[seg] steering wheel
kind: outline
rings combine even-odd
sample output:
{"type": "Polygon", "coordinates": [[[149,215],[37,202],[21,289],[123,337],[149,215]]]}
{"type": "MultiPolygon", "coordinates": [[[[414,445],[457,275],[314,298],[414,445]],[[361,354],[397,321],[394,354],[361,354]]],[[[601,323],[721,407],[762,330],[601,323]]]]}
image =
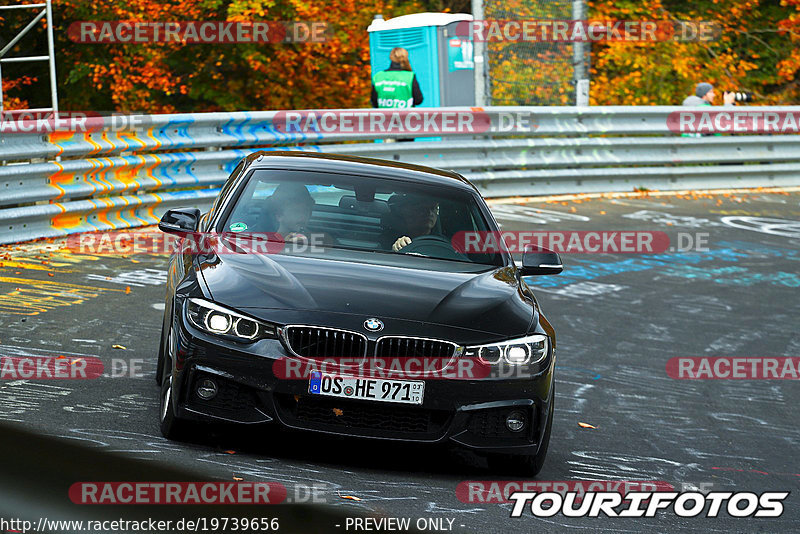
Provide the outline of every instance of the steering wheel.
{"type": "Polygon", "coordinates": [[[440,235],[424,235],[413,239],[411,243],[397,251],[400,253],[421,254],[420,255],[443,259],[454,259],[458,260],[469,261],[469,258],[464,254],[455,250],[450,240],[440,235]]]}

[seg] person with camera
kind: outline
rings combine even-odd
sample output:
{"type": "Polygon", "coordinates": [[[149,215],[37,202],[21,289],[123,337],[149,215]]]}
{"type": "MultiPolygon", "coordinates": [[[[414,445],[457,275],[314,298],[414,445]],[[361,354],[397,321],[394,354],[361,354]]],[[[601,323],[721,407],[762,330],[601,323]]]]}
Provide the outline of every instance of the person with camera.
{"type": "MultiPolygon", "coordinates": [[[[716,98],[717,94],[712,84],[703,82],[696,85],[695,95],[688,96],[682,103],[683,106],[713,105],[716,98]]],[[[752,100],[750,93],[730,92],[725,91],[723,94],[723,105],[728,106],[735,105],[735,102],[748,102],[752,100]]]]}
{"type": "MultiPolygon", "coordinates": [[[[711,106],[715,101],[717,94],[712,84],[705,82],[697,83],[695,94],[688,97],[682,103],[683,106],[711,106]]],[[[750,93],[732,92],[724,91],[723,94],[723,105],[727,107],[734,106],[736,102],[748,102],[752,100],[750,93]]],[[[715,134],[711,133],[682,133],[681,137],[700,137],[710,135],[720,135],[719,133],[715,134]]]]}

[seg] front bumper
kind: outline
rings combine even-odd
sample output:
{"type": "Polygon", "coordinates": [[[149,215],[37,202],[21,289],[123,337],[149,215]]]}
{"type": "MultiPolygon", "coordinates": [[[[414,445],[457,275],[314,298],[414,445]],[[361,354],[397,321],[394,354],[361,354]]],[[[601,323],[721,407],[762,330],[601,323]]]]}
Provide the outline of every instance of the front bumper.
{"type": "Polygon", "coordinates": [[[434,443],[452,442],[486,453],[536,454],[543,437],[552,404],[554,357],[550,354],[542,372],[530,378],[473,380],[445,379],[426,380],[423,405],[413,405],[359,400],[308,394],[308,380],[282,379],[275,376],[272,366],[278,358],[290,357],[279,340],[262,340],[248,347],[216,338],[185,324],[181,313],[175,316],[175,336],[173,376],[173,408],[177,417],[197,421],[221,421],[247,424],[276,423],[288,428],[369,438],[434,443]],[[217,387],[217,395],[212,400],[203,400],[197,393],[197,385],[204,379],[212,379],[217,387]],[[525,413],[526,425],[521,431],[513,432],[506,427],[505,419],[512,411],[525,413]]]}

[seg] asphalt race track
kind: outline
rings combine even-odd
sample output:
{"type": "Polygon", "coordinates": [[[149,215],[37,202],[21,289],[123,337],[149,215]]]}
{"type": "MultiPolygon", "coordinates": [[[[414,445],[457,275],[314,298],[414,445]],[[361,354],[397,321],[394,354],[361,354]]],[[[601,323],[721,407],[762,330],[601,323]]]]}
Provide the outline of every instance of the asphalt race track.
{"type": "Polygon", "coordinates": [[[310,433],[277,433],[268,428],[235,431],[225,426],[203,429],[191,443],[164,441],[158,430],[158,389],[153,380],[163,306],[166,256],[85,255],[58,250],[58,243],[40,242],[0,248],[0,356],[97,357],[112,375],[90,380],[0,380],[0,418],[51,436],[153,462],[163,462],[201,472],[211,480],[271,481],[286,484],[291,498],[302,500],[292,489],[315,485],[327,506],[383,516],[442,519],[456,531],[486,533],[557,531],[672,532],[795,532],[800,522],[800,380],[676,380],[667,375],[667,360],[682,356],[800,357],[800,191],[662,196],[652,195],[491,205],[504,230],[666,231],[673,246],[682,245],[692,250],[670,250],[658,255],[633,253],[562,254],[566,270],[560,276],[528,278],[558,336],[556,409],[549,454],[539,481],[661,481],[679,490],[697,488],[707,491],[791,491],[781,518],[741,519],[722,514],[717,518],[687,519],[663,509],[655,518],[536,518],[527,510],[521,518],[509,518],[511,503],[460,502],[455,493],[460,481],[497,479],[478,456],[452,449],[330,438],[310,433]],[[699,238],[706,251],[692,249],[699,238]]]}

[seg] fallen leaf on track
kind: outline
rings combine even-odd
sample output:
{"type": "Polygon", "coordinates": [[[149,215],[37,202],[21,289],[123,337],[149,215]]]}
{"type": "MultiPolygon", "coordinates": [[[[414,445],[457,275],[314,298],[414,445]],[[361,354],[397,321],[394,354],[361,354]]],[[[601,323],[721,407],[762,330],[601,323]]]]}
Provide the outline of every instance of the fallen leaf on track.
{"type": "Polygon", "coordinates": [[[590,424],[582,422],[578,422],[578,426],[582,428],[583,428],[595,429],[598,428],[590,424]]]}
{"type": "Polygon", "coordinates": [[[346,495],[340,495],[340,498],[345,499],[356,501],[362,501],[362,499],[354,496],[346,495]]]}
{"type": "Polygon", "coordinates": [[[111,346],[113,347],[111,348],[116,349],[127,350],[125,346],[116,344],[115,344],[111,346]]]}

